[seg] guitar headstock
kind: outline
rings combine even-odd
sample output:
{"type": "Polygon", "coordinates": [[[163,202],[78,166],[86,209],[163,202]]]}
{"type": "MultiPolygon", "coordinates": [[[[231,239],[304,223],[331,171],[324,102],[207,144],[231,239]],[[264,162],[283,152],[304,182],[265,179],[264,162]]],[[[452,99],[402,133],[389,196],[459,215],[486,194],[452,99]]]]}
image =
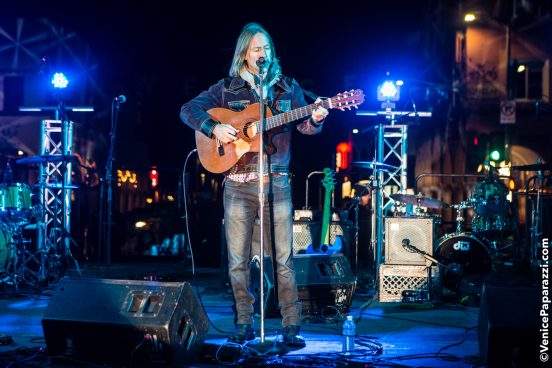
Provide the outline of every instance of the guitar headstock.
{"type": "Polygon", "coordinates": [[[325,176],[323,180],[322,179],[322,184],[327,191],[333,191],[335,188],[336,180],[334,171],[329,168],[325,168],[323,171],[325,176]]]}
{"type": "Polygon", "coordinates": [[[352,90],[348,91],[338,94],[330,99],[330,108],[340,109],[342,112],[346,109],[351,110],[351,106],[352,107],[358,108],[359,105],[363,103],[365,99],[363,91],[361,89],[352,90]]]}

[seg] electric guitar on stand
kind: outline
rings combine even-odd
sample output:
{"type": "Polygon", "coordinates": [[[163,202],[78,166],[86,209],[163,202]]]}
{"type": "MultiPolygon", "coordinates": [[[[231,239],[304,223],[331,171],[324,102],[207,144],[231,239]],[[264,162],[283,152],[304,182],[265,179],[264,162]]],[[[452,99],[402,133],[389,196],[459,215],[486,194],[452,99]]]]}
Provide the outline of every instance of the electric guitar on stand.
{"type": "Polygon", "coordinates": [[[306,250],[306,254],[332,254],[342,252],[342,237],[337,236],[333,244],[330,244],[330,234],[329,230],[331,215],[331,195],[335,187],[335,178],[334,173],[330,168],[325,168],[323,171],[325,175],[324,179],[321,181],[325,189],[324,206],[322,220],[320,244],[319,251],[315,250],[312,244],[309,245],[306,250]]]}

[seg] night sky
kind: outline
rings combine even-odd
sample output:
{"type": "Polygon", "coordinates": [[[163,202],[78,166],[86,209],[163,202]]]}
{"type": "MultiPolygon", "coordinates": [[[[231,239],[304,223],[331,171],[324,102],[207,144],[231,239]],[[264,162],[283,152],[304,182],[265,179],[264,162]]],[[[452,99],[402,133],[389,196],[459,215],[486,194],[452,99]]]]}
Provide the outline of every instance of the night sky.
{"type": "MultiPolygon", "coordinates": [[[[45,17],[76,32],[90,47],[99,65],[98,82],[109,96],[127,95],[128,101],[121,111],[119,128],[117,134],[116,164],[133,166],[146,164],[170,168],[181,168],[185,156],[194,147],[193,132],[180,121],[178,114],[181,105],[227,74],[237,37],[243,25],[254,20],[264,25],[274,40],[284,73],[297,79],[302,86],[321,96],[332,96],[348,88],[362,88],[367,96],[363,109],[377,109],[376,86],[384,80],[387,71],[395,79],[403,79],[407,85],[422,87],[436,83],[447,83],[436,72],[439,68],[448,78],[452,61],[453,37],[450,19],[456,8],[446,8],[440,13],[434,1],[398,1],[373,3],[369,1],[319,1],[227,2],[223,5],[210,1],[117,1],[103,2],[81,1],[23,1],[3,7],[2,17],[18,16],[28,18],[45,17]],[[427,29],[431,38],[442,38],[439,61],[427,56],[429,41],[423,37],[427,29]],[[426,14],[430,5],[433,13],[426,14]],[[435,24],[444,26],[438,30],[435,24]]],[[[347,140],[351,127],[365,128],[375,123],[350,112],[331,111],[322,135],[318,137],[297,137],[294,144],[295,157],[291,167],[300,175],[332,165],[332,155],[338,142],[347,140]]],[[[96,123],[106,133],[109,129],[109,116],[101,116],[96,123]]],[[[361,139],[372,141],[374,137],[366,133],[361,139]]],[[[99,111],[107,106],[95,106],[99,111]]]]}

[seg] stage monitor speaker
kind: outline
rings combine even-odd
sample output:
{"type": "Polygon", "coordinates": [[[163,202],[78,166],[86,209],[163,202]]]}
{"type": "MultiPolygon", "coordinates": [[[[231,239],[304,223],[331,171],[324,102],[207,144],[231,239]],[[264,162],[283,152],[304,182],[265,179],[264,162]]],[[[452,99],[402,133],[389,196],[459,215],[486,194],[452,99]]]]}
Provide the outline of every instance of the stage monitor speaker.
{"type": "MultiPolygon", "coordinates": [[[[293,222],[293,254],[305,254],[308,246],[312,244],[316,250],[320,243],[321,231],[321,221],[301,220],[297,220],[293,222]]],[[[330,244],[334,244],[339,235],[342,239],[342,254],[348,254],[350,241],[353,237],[352,233],[353,229],[353,224],[349,221],[331,221],[329,227],[329,238],[330,244]]]]}
{"type": "MultiPolygon", "coordinates": [[[[302,303],[302,312],[304,316],[320,315],[326,309],[325,313],[331,313],[327,308],[331,308],[343,313],[349,310],[356,285],[355,277],[351,270],[349,262],[343,254],[333,254],[331,255],[298,255],[293,258],[299,297],[302,303]]],[[[264,271],[265,293],[265,314],[270,317],[278,315],[277,302],[275,291],[272,265],[270,257],[265,257],[264,271]]],[[[260,295],[259,284],[260,266],[259,261],[257,257],[251,264],[251,288],[255,297],[255,313],[260,315],[260,295]]]]}
{"type": "Polygon", "coordinates": [[[61,355],[69,348],[80,357],[103,361],[115,361],[133,365],[131,360],[141,356],[141,347],[156,359],[177,365],[196,360],[209,329],[208,320],[189,283],[115,280],[97,279],[77,279],[65,278],[60,281],[45,311],[42,322],[48,353],[52,355],[61,355]]]}
{"type": "Polygon", "coordinates": [[[414,246],[432,256],[433,244],[433,218],[427,218],[387,217],[385,221],[385,264],[402,265],[422,265],[429,266],[431,262],[418,253],[414,252],[403,247],[403,240],[408,239],[410,245],[414,246]]]}
{"type": "Polygon", "coordinates": [[[480,356],[483,363],[487,363],[491,367],[539,367],[539,347],[542,342],[540,328],[541,321],[539,315],[542,303],[540,303],[541,295],[539,288],[529,285],[507,286],[502,281],[500,285],[493,285],[486,282],[483,286],[478,323],[480,356]]]}

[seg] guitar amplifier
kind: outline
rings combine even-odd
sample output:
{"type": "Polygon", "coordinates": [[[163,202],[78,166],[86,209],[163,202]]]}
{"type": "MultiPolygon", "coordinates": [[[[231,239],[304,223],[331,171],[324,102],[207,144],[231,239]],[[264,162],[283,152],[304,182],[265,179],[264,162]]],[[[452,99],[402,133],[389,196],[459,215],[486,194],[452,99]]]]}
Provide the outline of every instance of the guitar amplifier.
{"type": "Polygon", "coordinates": [[[403,241],[407,239],[409,244],[430,255],[433,253],[433,228],[434,220],[430,218],[389,217],[385,219],[385,264],[402,265],[412,265],[429,266],[432,262],[426,259],[423,255],[407,249],[402,245],[403,241]]]}
{"type": "MultiPolygon", "coordinates": [[[[322,227],[321,221],[298,220],[293,222],[293,254],[305,254],[308,246],[312,244],[316,250],[319,247],[322,227]]],[[[334,244],[338,236],[342,237],[342,253],[348,254],[350,240],[353,239],[353,224],[349,221],[331,221],[329,227],[330,244],[334,244]]]]}

